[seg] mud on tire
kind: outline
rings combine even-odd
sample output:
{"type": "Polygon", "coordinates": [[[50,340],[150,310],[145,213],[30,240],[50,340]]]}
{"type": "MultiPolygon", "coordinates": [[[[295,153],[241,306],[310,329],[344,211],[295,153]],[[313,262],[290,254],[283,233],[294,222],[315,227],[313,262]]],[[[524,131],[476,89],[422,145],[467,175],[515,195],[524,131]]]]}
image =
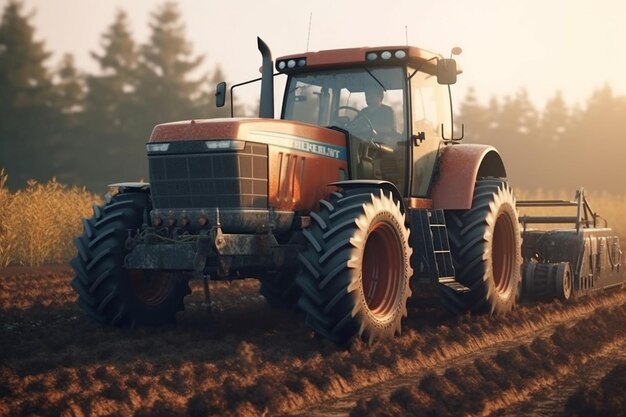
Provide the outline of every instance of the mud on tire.
{"type": "Polygon", "coordinates": [[[408,282],[413,273],[409,262],[412,251],[408,244],[409,231],[405,225],[405,217],[391,193],[377,188],[354,188],[332,194],[329,200],[321,200],[319,211],[311,213],[312,225],[302,233],[307,240],[306,249],[298,255],[301,267],[296,281],[302,292],[298,305],[306,315],[306,322],[315,332],[340,346],[348,346],[356,336],[361,336],[370,342],[391,337],[401,331],[401,319],[407,315],[406,302],[411,293],[408,282]]]}
{"type": "Polygon", "coordinates": [[[521,254],[521,238],[514,195],[508,185],[503,179],[481,179],[476,182],[471,209],[467,210],[446,211],[446,220],[452,255],[456,272],[456,280],[469,288],[471,292],[460,294],[442,287],[441,296],[445,308],[454,314],[459,314],[469,311],[477,313],[505,314],[513,308],[516,302],[522,261],[521,254]]]}
{"type": "Polygon", "coordinates": [[[176,312],[184,309],[183,299],[190,291],[188,280],[176,273],[157,271],[129,270],[124,268],[124,258],[128,252],[124,244],[130,233],[136,233],[144,221],[144,211],[150,208],[148,192],[129,192],[119,194],[109,200],[104,207],[94,205],[94,214],[92,218],[83,220],[84,231],[82,235],[74,239],[78,254],[70,263],[76,274],[71,284],[79,296],[77,303],[90,318],[98,322],[119,326],[148,324],[157,325],[174,322],[176,312]]]}

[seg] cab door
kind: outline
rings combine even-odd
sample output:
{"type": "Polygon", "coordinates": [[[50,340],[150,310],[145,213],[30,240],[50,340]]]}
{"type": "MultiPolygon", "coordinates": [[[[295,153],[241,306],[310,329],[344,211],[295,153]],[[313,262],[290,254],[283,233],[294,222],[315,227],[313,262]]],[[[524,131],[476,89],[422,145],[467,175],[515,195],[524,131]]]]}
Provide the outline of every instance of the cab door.
{"type": "Polygon", "coordinates": [[[450,133],[450,111],[449,96],[447,92],[447,86],[438,84],[436,75],[432,75],[409,68],[410,111],[411,115],[409,122],[410,128],[410,145],[412,156],[412,167],[410,197],[429,197],[430,187],[432,181],[440,147],[443,145],[441,128],[443,123],[446,132],[450,133]]]}

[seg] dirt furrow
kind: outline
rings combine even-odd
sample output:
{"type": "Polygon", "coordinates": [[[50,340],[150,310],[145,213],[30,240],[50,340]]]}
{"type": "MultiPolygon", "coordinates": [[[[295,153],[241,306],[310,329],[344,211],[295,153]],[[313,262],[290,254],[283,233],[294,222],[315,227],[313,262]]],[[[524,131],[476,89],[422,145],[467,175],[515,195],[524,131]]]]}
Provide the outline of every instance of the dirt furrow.
{"type": "MultiPolygon", "coordinates": [[[[524,343],[505,350],[501,350],[487,358],[478,357],[468,364],[450,367],[430,372],[419,379],[390,393],[378,394],[368,400],[361,399],[351,412],[350,416],[423,415],[465,415],[487,416],[515,406],[537,394],[558,386],[562,381],[578,376],[581,367],[601,358],[610,358],[611,352],[623,349],[626,339],[626,324],[622,319],[626,312],[626,304],[597,309],[593,314],[567,326],[561,325],[556,327],[551,335],[533,338],[530,343],[524,343]]],[[[563,410],[552,410],[552,415],[561,414],[563,410]]],[[[521,415],[542,415],[525,412],[521,415]]],[[[616,362],[611,361],[614,367],[616,362]]]]}
{"type": "Polygon", "coordinates": [[[516,417],[521,415],[539,417],[553,416],[562,412],[568,400],[576,391],[582,387],[597,385],[605,376],[619,364],[626,364],[626,338],[610,344],[595,355],[584,359],[581,365],[572,369],[570,373],[554,381],[554,383],[528,395],[524,398],[519,398],[517,403],[511,403],[505,408],[496,411],[488,416],[493,417],[516,417]]]}
{"type": "Polygon", "coordinates": [[[509,350],[528,344],[538,338],[544,338],[552,334],[557,327],[562,326],[570,327],[579,321],[594,314],[600,309],[605,309],[626,303],[622,293],[615,298],[598,299],[596,303],[586,305],[571,309],[567,314],[560,314],[553,317],[547,316],[548,321],[536,326],[521,327],[508,332],[503,332],[504,337],[491,339],[491,341],[479,340],[468,346],[466,350],[456,350],[447,355],[436,355],[432,358],[424,358],[418,370],[404,373],[387,380],[362,387],[339,397],[330,402],[326,401],[292,414],[302,416],[347,416],[356,405],[359,400],[365,400],[377,395],[388,395],[401,388],[414,385],[430,373],[442,374],[446,369],[465,366],[479,359],[485,359],[494,356],[498,351],[509,350]]]}
{"type": "MultiPolygon", "coordinates": [[[[177,325],[158,328],[120,329],[97,325],[87,320],[74,303],[76,296],[69,284],[72,277],[67,269],[15,269],[0,270],[0,415],[109,415],[114,412],[121,416],[243,416],[312,414],[321,404],[350,401],[341,411],[344,416],[357,398],[373,398],[382,391],[399,391],[390,381],[407,385],[402,380],[436,381],[440,378],[479,378],[472,367],[478,362],[489,368],[490,361],[511,361],[532,368],[544,360],[535,351],[553,338],[590,317],[602,316],[605,311],[626,304],[626,291],[613,291],[579,299],[568,305],[553,303],[521,307],[505,318],[482,316],[448,317],[438,309],[412,307],[404,323],[402,336],[373,346],[357,341],[349,351],[338,350],[326,341],[316,339],[297,313],[270,309],[258,292],[258,282],[253,280],[211,284],[214,304],[211,315],[202,306],[201,283],[193,283],[194,294],[185,301],[187,310],[179,315],[177,325]],[[452,374],[439,375],[428,371],[449,369],[452,374]],[[528,352],[519,352],[519,347],[527,347],[528,352]]],[[[532,390],[525,388],[529,394],[515,394],[522,399],[530,398],[532,390]]],[[[559,352],[566,347],[560,345],[553,348],[559,352]]],[[[480,398],[480,393],[469,391],[480,398]]]]}

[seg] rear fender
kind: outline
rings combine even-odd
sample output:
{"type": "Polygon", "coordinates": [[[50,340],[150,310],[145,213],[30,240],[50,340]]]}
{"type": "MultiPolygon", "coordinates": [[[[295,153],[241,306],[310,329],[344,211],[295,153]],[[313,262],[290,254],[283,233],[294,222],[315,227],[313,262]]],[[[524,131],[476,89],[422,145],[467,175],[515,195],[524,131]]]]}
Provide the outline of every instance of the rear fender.
{"type": "Polygon", "coordinates": [[[506,178],[506,171],[501,157],[495,148],[487,145],[469,144],[458,144],[445,147],[439,159],[438,175],[434,181],[431,195],[434,209],[467,209],[471,207],[476,179],[489,177],[506,178]]]}

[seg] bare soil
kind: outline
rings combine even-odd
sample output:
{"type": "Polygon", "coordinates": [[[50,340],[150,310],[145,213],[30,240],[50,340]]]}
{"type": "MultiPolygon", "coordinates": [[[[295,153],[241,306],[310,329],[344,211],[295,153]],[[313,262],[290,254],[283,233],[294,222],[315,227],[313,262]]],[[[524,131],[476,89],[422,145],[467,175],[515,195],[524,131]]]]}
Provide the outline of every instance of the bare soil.
{"type": "Polygon", "coordinates": [[[75,304],[76,295],[69,285],[73,275],[68,267],[22,268],[13,267],[0,270],[0,416],[39,415],[72,416],[263,416],[286,415],[363,416],[406,415],[557,416],[624,415],[626,364],[626,291],[619,289],[581,298],[566,305],[555,302],[520,307],[505,318],[464,316],[451,319],[438,309],[411,307],[401,337],[372,346],[359,342],[344,352],[323,340],[316,339],[298,313],[271,309],[259,294],[257,281],[211,282],[213,301],[211,314],[205,310],[200,282],[193,282],[194,293],[186,299],[186,310],[178,315],[178,325],[155,328],[120,329],[92,324],[75,304]]]}

